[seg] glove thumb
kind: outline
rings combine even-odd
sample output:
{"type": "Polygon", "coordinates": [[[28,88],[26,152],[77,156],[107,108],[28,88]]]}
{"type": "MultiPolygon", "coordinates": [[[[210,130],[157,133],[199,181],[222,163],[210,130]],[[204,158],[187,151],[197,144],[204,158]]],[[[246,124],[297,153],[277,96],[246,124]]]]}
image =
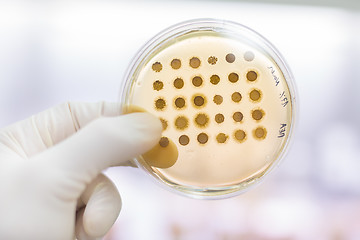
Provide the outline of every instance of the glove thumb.
{"type": "Polygon", "coordinates": [[[74,186],[78,187],[76,199],[89,183],[103,170],[111,166],[126,165],[127,161],[151,149],[159,140],[161,136],[162,128],[161,122],[155,117],[148,113],[133,113],[116,117],[105,117],[97,119],[90,123],[75,134],[51,148],[39,154],[35,158],[42,167],[49,166],[50,172],[55,171],[56,178],[59,179],[58,173],[63,176],[59,178],[66,179],[75,180],[78,185],[73,184],[70,192],[74,192],[74,186]]]}

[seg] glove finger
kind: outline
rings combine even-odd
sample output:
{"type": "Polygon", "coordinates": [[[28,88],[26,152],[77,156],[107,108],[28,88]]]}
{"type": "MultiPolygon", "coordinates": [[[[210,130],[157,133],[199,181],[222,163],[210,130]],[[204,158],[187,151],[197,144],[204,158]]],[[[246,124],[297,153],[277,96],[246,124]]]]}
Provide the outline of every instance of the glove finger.
{"type": "Polygon", "coordinates": [[[82,208],[77,213],[76,219],[75,234],[77,240],[97,240],[102,238],[98,238],[94,237],[88,235],[84,229],[83,224],[83,220],[84,210],[86,209],[82,208]]]}
{"type": "MultiPolygon", "coordinates": [[[[151,149],[159,140],[161,136],[162,128],[160,120],[152,115],[147,113],[134,113],[112,118],[101,118],[94,121],[81,130],[76,134],[60,143],[56,146],[34,157],[43,164],[62,172],[66,179],[75,179],[83,183],[88,184],[103,170],[108,167],[127,164],[128,160],[133,158],[151,149]]],[[[85,189],[81,189],[80,193],[85,189]]]]}
{"type": "Polygon", "coordinates": [[[82,225],[84,233],[88,236],[93,237],[103,237],[110,229],[116,220],[120,212],[122,204],[121,203],[121,199],[116,187],[114,185],[111,180],[101,173],[95,180],[90,183],[84,192],[81,196],[81,200],[85,205],[85,209],[82,218],[82,225]]]}
{"type": "Polygon", "coordinates": [[[119,116],[121,109],[119,103],[98,102],[100,103],[86,103],[72,102],[70,103],[65,103],[42,112],[20,122],[14,124],[2,130],[0,134],[0,151],[3,152],[10,150],[16,153],[23,158],[27,158],[33,156],[62,141],[70,136],[93,120],[103,116],[110,117],[119,116]]]}

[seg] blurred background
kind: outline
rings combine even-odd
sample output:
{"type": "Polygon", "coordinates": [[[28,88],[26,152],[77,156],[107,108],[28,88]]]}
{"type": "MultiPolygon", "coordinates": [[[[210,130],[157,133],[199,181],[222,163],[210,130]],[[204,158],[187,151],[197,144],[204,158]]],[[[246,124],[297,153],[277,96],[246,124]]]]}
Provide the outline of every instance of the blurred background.
{"type": "Polygon", "coordinates": [[[298,87],[299,111],[296,135],[291,149],[282,164],[259,186],[240,196],[224,200],[208,201],[191,199],[173,194],[155,184],[141,170],[124,167],[110,169],[105,172],[116,184],[123,198],[123,209],[117,222],[105,239],[208,240],[286,240],[305,239],[360,240],[360,14],[360,2],[356,0],[330,1],[321,0],[205,1],[170,0],[166,1],[115,1],[11,1],[1,0],[0,5],[0,128],[65,101],[118,101],[121,83],[126,69],[132,58],[141,46],[154,35],[170,25],[189,19],[206,17],[231,20],[244,24],[262,34],[279,49],[292,69],[298,87]]]}

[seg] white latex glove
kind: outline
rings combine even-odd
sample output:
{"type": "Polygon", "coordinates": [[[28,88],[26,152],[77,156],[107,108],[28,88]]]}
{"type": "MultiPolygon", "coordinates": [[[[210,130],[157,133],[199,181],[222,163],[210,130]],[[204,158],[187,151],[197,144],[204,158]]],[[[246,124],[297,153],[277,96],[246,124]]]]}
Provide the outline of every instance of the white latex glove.
{"type": "Polygon", "coordinates": [[[127,165],[132,158],[149,150],[158,142],[161,136],[162,127],[160,121],[152,115],[145,113],[136,113],[120,116],[118,104],[102,103],[93,104],[87,103],[66,103],[41,113],[21,122],[0,130],[0,240],[7,240],[17,239],[22,240],[57,240],[69,240],[75,238],[75,231],[77,239],[94,239],[103,237],[113,224],[118,216],[121,206],[121,200],[114,184],[100,172],[110,166],[127,165]]]}

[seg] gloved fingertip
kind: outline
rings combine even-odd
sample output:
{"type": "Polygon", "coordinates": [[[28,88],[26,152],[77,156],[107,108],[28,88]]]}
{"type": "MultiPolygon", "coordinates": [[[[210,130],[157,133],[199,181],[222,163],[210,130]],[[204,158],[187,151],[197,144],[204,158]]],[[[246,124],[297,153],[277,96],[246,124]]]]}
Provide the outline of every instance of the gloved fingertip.
{"type": "Polygon", "coordinates": [[[163,123],[160,121],[161,125],[161,129],[159,129],[159,127],[158,123],[153,123],[156,122],[159,122],[160,119],[151,114],[148,112],[143,108],[136,105],[129,105],[124,108],[124,114],[144,113],[148,113],[146,114],[153,117],[153,119],[154,120],[150,120],[149,124],[153,124],[154,126],[152,128],[156,131],[158,132],[163,130],[163,123]],[[154,124],[158,125],[156,127],[154,124]],[[155,118],[156,118],[158,120],[156,121],[155,118]],[[155,122],[151,122],[153,121],[155,122]]]}
{"type": "Polygon", "coordinates": [[[156,145],[150,150],[144,154],[143,153],[143,158],[147,164],[154,167],[161,168],[168,168],[174,165],[176,162],[178,158],[178,150],[176,145],[172,140],[165,137],[162,137],[158,144],[156,145]]]}
{"type": "Polygon", "coordinates": [[[117,190],[116,186],[104,175],[100,174],[95,181],[90,184],[81,197],[86,204],[85,211],[83,215],[83,226],[86,233],[90,236],[97,237],[101,237],[105,235],[111,228],[115,222],[119,215],[121,208],[122,204],[120,195],[117,190]]]}
{"type": "MultiPolygon", "coordinates": [[[[98,209],[98,212],[97,210],[93,208],[90,212],[85,213],[85,215],[83,221],[83,227],[87,235],[96,238],[100,238],[107,234],[108,232],[111,228],[116,220],[118,216],[118,213],[115,214],[111,212],[111,208],[105,209],[98,209]],[[110,215],[116,215],[116,217],[112,216],[110,215]]],[[[116,208],[113,212],[117,212],[116,208]]]]}
{"type": "Polygon", "coordinates": [[[155,139],[155,143],[156,142],[160,139],[163,128],[160,119],[153,115],[149,113],[145,112],[135,112],[137,113],[132,113],[122,117],[128,117],[132,119],[128,122],[130,122],[129,124],[140,133],[145,136],[155,139]]]}
{"type": "Polygon", "coordinates": [[[98,240],[102,239],[103,236],[99,237],[93,236],[88,234],[85,229],[84,226],[84,222],[83,218],[84,212],[84,208],[80,210],[79,211],[77,214],[77,219],[75,228],[75,232],[76,240],[98,240]]]}

